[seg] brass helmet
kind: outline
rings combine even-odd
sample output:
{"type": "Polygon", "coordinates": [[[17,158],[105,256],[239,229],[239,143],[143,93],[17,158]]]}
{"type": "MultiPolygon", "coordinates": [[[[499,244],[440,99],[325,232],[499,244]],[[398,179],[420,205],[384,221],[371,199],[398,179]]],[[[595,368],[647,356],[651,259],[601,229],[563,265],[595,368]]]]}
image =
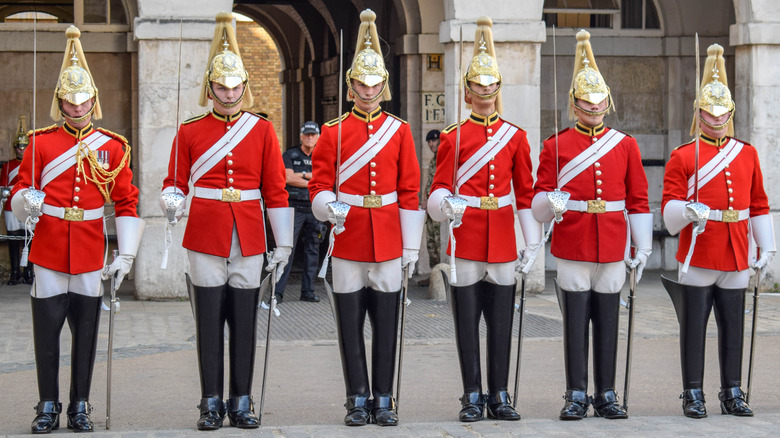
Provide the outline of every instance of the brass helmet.
{"type": "Polygon", "coordinates": [[[370,103],[380,99],[387,101],[391,99],[391,95],[387,85],[389,74],[385,65],[375,22],[376,14],[369,8],[360,13],[361,22],[358,32],[355,54],[351,68],[347,70],[345,79],[349,90],[348,100],[353,101],[354,97],[363,100],[352,88],[351,80],[354,79],[370,87],[384,83],[382,92],[372,99],[365,102],[370,103]]]}
{"type": "Polygon", "coordinates": [[[102,113],[99,100],[98,91],[86,61],[80,41],[80,30],[71,24],[66,31],[67,42],[63,60],[51,106],[50,115],[56,122],[64,116],[61,109],[61,100],[65,100],[74,105],[79,105],[95,97],[95,103],[87,114],[72,121],[79,122],[91,116],[95,120],[102,118],[102,113]]]}
{"type": "Polygon", "coordinates": [[[593,54],[590,42],[590,33],[583,29],[578,32],[576,36],[577,42],[575,53],[574,71],[571,86],[569,93],[569,120],[577,120],[573,110],[577,99],[585,100],[590,103],[597,104],[601,103],[605,99],[609,99],[608,105],[603,111],[595,113],[579,108],[581,110],[589,114],[595,115],[599,115],[608,113],[615,108],[611,96],[610,89],[607,85],[596,64],[595,58],[593,54]]]}
{"type": "Polygon", "coordinates": [[[465,86],[469,87],[469,81],[475,82],[481,85],[485,86],[498,83],[498,88],[492,93],[485,95],[477,93],[469,88],[470,92],[479,98],[484,99],[489,99],[496,95],[496,110],[499,114],[503,111],[500,92],[502,81],[502,77],[499,70],[495,52],[492,30],[493,23],[490,17],[482,16],[477,19],[477,28],[475,33],[473,57],[465,73],[465,86]]]}
{"type": "MultiPolygon", "coordinates": [[[[707,50],[708,56],[704,66],[700,92],[700,110],[708,113],[716,117],[719,117],[727,113],[731,114],[727,122],[722,125],[711,127],[719,129],[727,125],[727,136],[734,136],[733,116],[735,107],[735,103],[729,90],[725,67],[725,61],[723,57],[724,49],[718,44],[713,44],[707,50]]],[[[690,134],[695,136],[695,118],[692,123],[690,134]]],[[[696,106],[696,102],[694,102],[694,111],[696,106]]]]}
{"type": "Polygon", "coordinates": [[[233,88],[245,83],[243,94],[236,102],[227,104],[220,101],[221,104],[227,108],[233,107],[243,101],[246,107],[251,107],[253,103],[252,95],[249,90],[248,73],[243,64],[232,23],[233,18],[230,12],[219,12],[216,16],[216,26],[211,46],[199,102],[200,106],[207,106],[209,97],[216,100],[212,90],[212,82],[218,83],[228,88],[233,88]]]}
{"type": "Polygon", "coordinates": [[[29,138],[27,134],[26,119],[26,115],[20,115],[18,125],[17,132],[14,138],[13,147],[23,149],[27,147],[29,143],[29,138]]]}

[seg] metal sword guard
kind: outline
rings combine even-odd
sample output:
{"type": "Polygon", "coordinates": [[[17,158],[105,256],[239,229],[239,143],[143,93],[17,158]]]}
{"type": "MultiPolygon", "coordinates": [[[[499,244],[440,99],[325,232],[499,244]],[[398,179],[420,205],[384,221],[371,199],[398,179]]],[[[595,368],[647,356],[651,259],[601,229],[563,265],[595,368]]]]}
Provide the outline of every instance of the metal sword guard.
{"type": "Polygon", "coordinates": [[[559,224],[562,220],[562,215],[566,212],[567,208],[567,203],[570,198],[570,193],[566,192],[557,189],[551,192],[547,192],[547,198],[550,205],[555,215],[555,222],[559,224]]]}
{"type": "Polygon", "coordinates": [[[339,234],[345,230],[345,225],[346,218],[351,206],[341,201],[334,201],[327,204],[328,208],[329,216],[332,216],[332,221],[335,220],[334,225],[335,226],[334,231],[335,234],[339,234]]]}
{"type": "Polygon", "coordinates": [[[173,225],[178,222],[177,213],[186,199],[186,198],[183,194],[175,192],[161,194],[161,198],[164,204],[166,213],[166,217],[169,224],[173,225]]]}
{"type": "Polygon", "coordinates": [[[690,202],[685,205],[686,213],[686,217],[693,220],[695,223],[699,233],[703,232],[706,226],[707,221],[709,217],[710,207],[702,203],[698,202],[690,202]]]}
{"type": "Polygon", "coordinates": [[[6,187],[0,187],[0,197],[2,198],[2,202],[5,203],[5,202],[11,195],[11,187],[10,187],[4,186],[6,187]]]}
{"type": "Polygon", "coordinates": [[[37,218],[41,215],[42,206],[46,195],[43,191],[32,188],[29,188],[23,195],[26,205],[30,209],[29,213],[34,222],[37,222],[37,218]]]}
{"type": "Polygon", "coordinates": [[[452,212],[453,229],[459,227],[462,223],[462,218],[468,205],[468,203],[465,199],[458,196],[446,196],[442,201],[442,205],[447,205],[452,212]]]}

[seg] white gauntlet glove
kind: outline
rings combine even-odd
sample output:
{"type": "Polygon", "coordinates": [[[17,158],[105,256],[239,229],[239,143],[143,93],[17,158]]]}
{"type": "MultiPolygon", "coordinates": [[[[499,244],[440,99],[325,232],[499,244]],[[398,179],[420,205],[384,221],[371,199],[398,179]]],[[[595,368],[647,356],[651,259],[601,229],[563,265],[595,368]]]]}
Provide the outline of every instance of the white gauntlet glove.
{"type": "Polygon", "coordinates": [[[402,262],[402,268],[408,267],[408,277],[411,278],[414,272],[416,264],[419,254],[419,250],[411,249],[403,249],[402,262]]]}
{"type": "Polygon", "coordinates": [[[531,244],[527,244],[526,248],[519,253],[518,256],[519,262],[516,268],[516,271],[522,274],[527,274],[530,270],[534,263],[541,245],[539,242],[531,244]]]}
{"type": "Polygon", "coordinates": [[[291,254],[292,248],[285,246],[276,247],[276,248],[268,254],[268,265],[265,270],[272,273],[275,268],[277,281],[282,276],[291,254]]]}
{"type": "Polygon", "coordinates": [[[775,253],[776,248],[773,223],[772,216],[768,214],[750,218],[751,227],[753,238],[759,248],[759,258],[756,260],[750,260],[752,268],[759,270],[765,270],[775,253]]]}
{"type": "Polygon", "coordinates": [[[637,249],[636,252],[635,257],[630,259],[627,264],[627,268],[630,269],[636,268],[636,282],[638,283],[640,280],[648,259],[651,252],[650,250],[641,249],[637,249]]]}
{"type": "Polygon", "coordinates": [[[118,290],[124,278],[131,270],[134,259],[134,255],[120,254],[116,258],[112,263],[104,268],[101,277],[104,281],[112,277],[110,276],[115,276],[115,285],[114,283],[115,290],[118,290]]]}

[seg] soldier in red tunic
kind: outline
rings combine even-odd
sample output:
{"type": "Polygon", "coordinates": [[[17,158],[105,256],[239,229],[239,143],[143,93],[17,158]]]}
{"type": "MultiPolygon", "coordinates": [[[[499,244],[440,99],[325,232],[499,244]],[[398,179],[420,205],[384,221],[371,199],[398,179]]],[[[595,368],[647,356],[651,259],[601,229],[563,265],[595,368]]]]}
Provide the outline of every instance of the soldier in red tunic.
{"type": "Polygon", "coordinates": [[[450,240],[448,252],[451,262],[451,304],[464,393],[461,399],[460,421],[471,422],[482,420],[486,405],[488,418],[502,420],[519,420],[520,416],[512,406],[507,390],[508,384],[517,264],[525,273],[530,269],[541,241],[541,224],[534,220],[530,212],[533,179],[530,149],[526,132],[501,117],[502,107],[500,91],[502,83],[493,45],[492,19],[480,16],[475,37],[474,55],[465,74],[465,102],[473,109],[468,118],[448,127],[442,132],[437,157],[437,166],[427,206],[431,218],[440,222],[450,219],[454,235],[450,240]],[[483,392],[480,358],[479,322],[483,313],[487,327],[487,393],[483,392]],[[519,256],[515,241],[515,206],[526,245],[525,251],[519,256]],[[460,145],[456,152],[458,123],[460,127],[460,145]]]}
{"type": "Polygon", "coordinates": [[[603,119],[613,106],[610,92],[596,65],[589,40],[590,34],[583,30],[578,33],[572,84],[569,94],[569,118],[577,121],[574,127],[565,129],[545,141],[540,157],[533,207],[535,219],[545,222],[555,220],[551,251],[557,262],[556,288],[563,317],[566,384],[565,405],[558,416],[563,420],[577,420],[586,417],[589,404],[593,404],[595,415],[612,419],[627,418],[627,413],[618,402],[615,389],[620,291],[624,284],[626,265],[637,270],[638,282],[652,247],[652,217],[648,204],[648,186],[637,143],[634,138],[615,129],[604,127],[603,119]],[[590,324],[593,328],[594,373],[595,393],[592,398],[588,396],[588,333],[590,324]],[[632,239],[636,250],[633,259],[628,251],[632,239]],[[563,203],[553,202],[566,194],[563,203]]]}
{"type": "MultiPolygon", "coordinates": [[[[13,143],[14,158],[3,164],[0,174],[0,189],[2,196],[5,223],[8,235],[18,237],[25,236],[24,226],[14,215],[11,208],[10,191],[18,179],[19,168],[25,151],[29,143],[26,126],[26,116],[20,115],[17,133],[13,143]]],[[[22,240],[9,240],[8,245],[11,274],[7,284],[14,285],[21,283],[32,284],[33,278],[32,266],[28,261],[22,275],[20,268],[22,240]]]]}
{"type": "Polygon", "coordinates": [[[191,297],[194,307],[201,386],[200,417],[197,423],[198,430],[213,430],[221,428],[226,412],[231,426],[256,429],[260,423],[255,413],[251,393],[256,345],[256,318],[264,253],[266,249],[264,210],[271,225],[277,246],[269,256],[269,272],[274,270],[280,276],[288,259],[292,245],[293,210],[288,208],[284,166],[278,141],[272,124],[262,116],[241,110],[243,106],[251,107],[253,102],[246,71],[241,60],[230,13],[222,12],[216,15],[216,25],[199,104],[204,107],[212,100],[214,110],[183,122],[172,145],[168,175],[163,184],[161,199],[163,210],[167,215],[171,196],[180,196],[175,221],[182,215],[190,181],[194,188],[183,244],[187,250],[194,293],[191,297]],[[229,354],[229,399],[223,403],[224,359],[224,327],[227,322],[230,333],[229,354]]]}
{"type": "Polygon", "coordinates": [[[373,10],[364,10],[361,15],[356,52],[351,68],[347,72],[348,99],[355,102],[351,111],[326,124],[312,157],[313,177],[309,183],[313,212],[318,219],[336,224],[331,233],[333,264],[333,299],[347,399],[345,425],[360,426],[372,422],[382,426],[395,426],[398,422],[393,390],[402,269],[407,266],[410,276],[419,253],[425,212],[418,209],[418,194],[420,187],[420,171],[411,131],[406,122],[382,110],[379,102],[389,100],[388,75],[382,56],[373,10]],[[366,313],[372,322],[372,377],[369,385],[363,330],[366,313]],[[341,145],[337,143],[341,123],[341,145]]]}
{"type": "Polygon", "coordinates": [[[93,407],[88,403],[97,345],[99,316],[103,291],[101,277],[115,276],[117,289],[131,267],[140,242],[144,221],[137,217],[138,189],[131,184],[130,147],[122,136],[94,126],[91,121],[102,117],[98,93],[81,48],[78,29],[71,25],[66,31],[68,41],[50,112],[53,120],[66,119],[62,126],[53,125],[30,133],[30,147],[22,161],[11,204],[14,213],[25,225],[37,222],[28,259],[34,264],[35,278],[31,292],[31,299],[35,354],[40,401],[31,427],[33,433],[46,433],[58,428],[62,406],[59,400],[59,363],[60,333],[66,318],[72,334],[70,402],[67,408],[67,427],[77,432],[91,432],[94,427],[89,415],[93,407]],[[105,269],[104,220],[104,204],[114,202],[119,256],[105,269]]]}
{"type": "Polygon", "coordinates": [[[719,397],[722,413],[740,416],[753,416],[741,387],[745,294],[752,268],[764,270],[776,250],[773,225],[757,152],[754,146],[733,138],[733,118],[735,106],[728,87],[722,46],[715,44],[708,48],[708,57],[704,67],[699,103],[699,111],[695,113],[690,135],[695,135],[699,123],[698,149],[695,140],[674,149],[667,164],[664,177],[662,206],[665,225],[672,235],[680,233],[678,250],[676,256],[679,265],[677,282],[663,278],[663,282],[674,303],[679,323],[684,415],[693,418],[707,417],[703,388],[704,358],[707,322],[713,306],[718,329],[721,388],[719,397]],[[698,182],[694,181],[697,149],[699,156],[698,182]],[[748,250],[752,239],[760,251],[748,250]]]}

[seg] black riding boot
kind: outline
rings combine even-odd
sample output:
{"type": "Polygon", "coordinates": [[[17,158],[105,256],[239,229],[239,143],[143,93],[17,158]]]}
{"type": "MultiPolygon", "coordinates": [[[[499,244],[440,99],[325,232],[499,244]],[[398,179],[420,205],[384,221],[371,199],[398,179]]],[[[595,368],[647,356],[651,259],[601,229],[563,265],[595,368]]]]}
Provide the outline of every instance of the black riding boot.
{"type": "Polygon", "coordinates": [[[479,324],[482,311],[482,301],[479,283],[461,287],[452,287],[451,301],[455,330],[456,343],[460,364],[464,394],[461,399],[462,408],[459,414],[459,421],[464,422],[472,422],[482,420],[484,413],[485,399],[482,393],[480,358],[479,324]]]}
{"type": "Polygon", "coordinates": [[[564,397],[566,402],[559,415],[560,420],[578,420],[586,417],[590,400],[587,394],[588,374],[589,323],[592,291],[567,291],[560,288],[556,281],[555,285],[563,318],[564,355],[567,390],[564,397]]]}
{"type": "MultiPolygon", "coordinates": [[[[7,285],[15,285],[19,284],[23,281],[20,270],[20,263],[21,253],[20,253],[22,242],[18,240],[9,240],[8,244],[10,267],[11,273],[7,285]]],[[[9,231],[8,234],[13,236],[17,236],[19,232],[17,231],[9,231]]]]}
{"type": "Polygon", "coordinates": [[[68,292],[69,300],[69,305],[67,318],[72,336],[70,403],[67,410],[68,418],[68,428],[78,432],[90,432],[95,429],[90,418],[91,406],[88,402],[90,393],[92,376],[95,362],[101,303],[101,297],[94,297],[68,292]]]}
{"type": "Polygon", "coordinates": [[[193,286],[193,307],[195,314],[196,337],[201,386],[200,418],[197,422],[197,429],[202,430],[215,430],[221,428],[226,411],[222,400],[224,383],[224,329],[226,318],[227,285],[212,287],[193,286]]]}
{"type": "Polygon", "coordinates": [[[721,390],[719,397],[721,404],[721,413],[739,416],[752,416],[753,412],[745,400],[745,396],[740,387],[744,336],[744,327],[745,289],[723,289],[716,286],[714,290],[714,306],[718,332],[719,359],[721,379],[721,390]]]}
{"type": "Polygon", "coordinates": [[[367,312],[372,326],[372,386],[374,398],[372,405],[372,416],[375,423],[381,426],[394,426],[398,424],[398,418],[393,397],[393,387],[396,353],[400,292],[381,292],[368,288],[367,293],[367,312]]]}
{"type": "Polygon", "coordinates": [[[32,433],[48,433],[59,428],[59,418],[62,408],[59,398],[59,386],[58,382],[60,351],[60,335],[68,310],[69,298],[67,294],[62,294],[47,298],[31,298],[32,319],[36,367],[40,402],[36,409],[36,416],[31,425],[32,433]]]}
{"type": "Polygon", "coordinates": [[[591,297],[591,321],[593,329],[593,351],[595,394],[593,400],[594,412],[596,416],[612,419],[624,419],[628,417],[627,413],[619,403],[614,389],[617,358],[618,328],[620,297],[620,293],[600,293],[593,291],[591,297]]]}
{"type": "Polygon", "coordinates": [[[228,285],[227,290],[226,319],[230,332],[229,350],[230,362],[230,376],[228,408],[228,417],[231,426],[248,429],[259,427],[260,421],[255,414],[251,393],[256,350],[257,308],[259,297],[259,288],[247,289],[234,288],[228,285]]]}
{"type": "Polygon", "coordinates": [[[685,416],[692,418],[703,418],[707,416],[704,395],[702,390],[703,384],[706,332],[707,324],[713,303],[713,286],[700,287],[688,285],[684,285],[662,277],[662,282],[673,302],[680,327],[680,351],[682,375],[684,390],[680,397],[683,401],[683,411],[685,416]]]}
{"type": "Polygon", "coordinates": [[[369,423],[371,410],[370,393],[366,357],[364,335],[364,327],[367,305],[367,290],[363,288],[355,292],[347,293],[333,293],[336,322],[343,373],[346,389],[347,401],[345,405],[347,412],[344,421],[347,426],[361,426],[369,423]]]}
{"type": "Polygon", "coordinates": [[[482,281],[478,283],[483,289],[483,310],[485,318],[487,331],[487,370],[488,392],[486,402],[488,418],[493,419],[512,421],[520,420],[520,416],[512,406],[507,390],[508,384],[511,353],[512,328],[514,316],[514,307],[515,285],[498,285],[482,281]]]}

